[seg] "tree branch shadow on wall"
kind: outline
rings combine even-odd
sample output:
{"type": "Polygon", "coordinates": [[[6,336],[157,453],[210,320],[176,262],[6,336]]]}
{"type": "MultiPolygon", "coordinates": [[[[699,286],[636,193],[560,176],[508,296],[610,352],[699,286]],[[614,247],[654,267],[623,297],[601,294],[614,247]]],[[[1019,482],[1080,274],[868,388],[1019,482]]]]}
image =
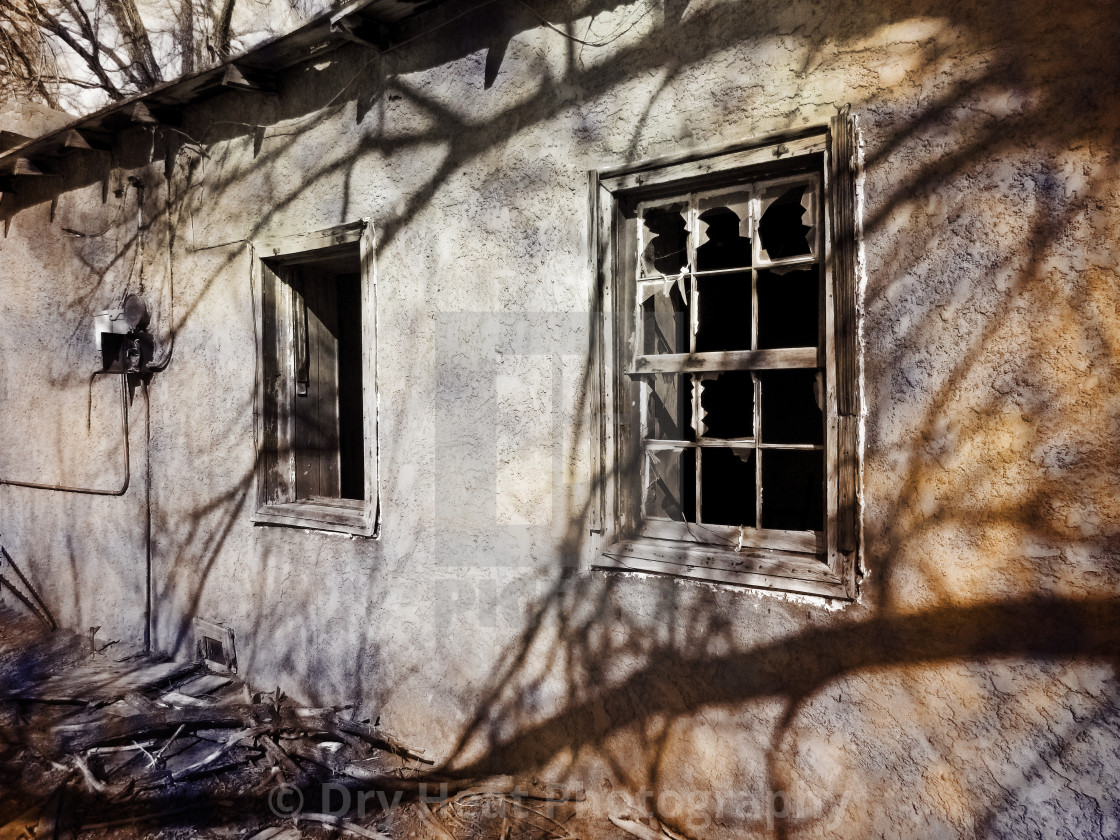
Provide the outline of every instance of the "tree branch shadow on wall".
{"type": "MultiPolygon", "coordinates": [[[[749,643],[732,623],[734,594],[663,580],[577,572],[586,550],[586,508],[573,496],[564,515],[573,523],[559,549],[556,575],[497,664],[444,767],[464,776],[575,767],[582,756],[598,755],[625,786],[657,790],[668,770],[672,727],[711,710],[760,708],[773,723],[766,749],[769,791],[790,786],[788,744],[814,725],[809,715],[830,687],[842,684],[866,699],[878,674],[895,673],[907,679],[928,717],[910,723],[936,741],[947,732],[928,699],[956,666],[1102,664],[1115,671],[1120,648],[1115,562],[1120,536],[1099,510],[1095,533],[1064,515],[1072,504],[1096,507],[1120,473],[1115,451],[1080,458],[1076,473],[1038,471],[1017,484],[1007,462],[979,456],[970,464],[945,465],[945,424],[956,425],[954,449],[976,453],[995,444],[1008,417],[1031,415],[1019,453],[1033,452],[1089,422],[1115,425],[1120,419],[1111,406],[1097,419],[1040,343],[1017,362],[1010,390],[968,391],[1007,336],[1002,327],[1027,309],[1039,313],[1048,333],[1088,344],[1115,361],[1118,348],[1100,297],[1107,268],[1092,281],[1092,266],[1056,285],[1052,257],[1084,250],[1088,235],[1077,228],[1099,200],[1107,203],[1118,169],[1114,150],[1074,195],[1061,192],[1070,175],[1030,171],[1038,203],[1024,238],[1000,243],[1001,258],[950,278],[930,295],[969,301],[981,275],[1009,278],[996,296],[985,290],[983,320],[966,324],[957,363],[912,385],[918,420],[901,440],[882,419],[903,406],[887,365],[928,362],[924,348],[946,339],[946,324],[927,307],[923,318],[901,320],[893,334],[902,356],[882,359],[869,347],[865,458],[872,469],[895,469],[894,495],[872,498],[867,509],[864,602],[806,629],[791,621],[803,608],[776,599],[765,608],[778,615],[749,643]],[[1062,569],[1036,562],[1019,550],[1025,537],[1070,556],[1088,557],[1099,581],[1070,588],[1062,569]],[[952,528],[975,537],[979,573],[944,555],[944,533],[952,528]],[[631,609],[638,588],[653,602],[636,619],[631,609]],[[971,495],[971,488],[1004,485],[999,493],[971,495]],[[534,701],[551,692],[556,709],[534,701]],[[616,736],[636,732],[624,749],[616,736]]],[[[865,121],[871,145],[864,165],[882,191],[868,196],[864,225],[868,238],[889,235],[900,214],[922,211],[947,182],[975,177],[977,167],[1024,149],[1044,149],[1055,162],[1070,148],[1120,149],[1120,127],[1105,95],[1120,78],[1114,53],[1116,19],[1054,29],[1039,5],[1021,11],[1039,22],[1011,32],[974,13],[946,8],[945,16],[997,56],[986,73],[905,105],[913,114],[885,136],[865,121]],[[969,142],[913,165],[913,147],[964,119],[972,126],[969,142]],[[1022,90],[1025,105],[1002,118],[984,114],[983,104],[1011,89],[1022,90]],[[886,176],[901,157],[910,176],[893,183],[886,176]]],[[[375,91],[339,68],[325,71],[341,98],[253,106],[256,123],[222,124],[217,102],[196,147],[169,144],[173,154],[221,156],[213,150],[269,121],[281,128],[259,147],[254,168],[280,163],[304,132],[360,96],[380,106],[391,92],[425,114],[431,125],[415,132],[370,131],[360,151],[387,156],[434,142],[444,148],[442,161],[380,225],[382,250],[427,207],[455,172],[493,147],[564,111],[570,89],[590,100],[609,94],[615,83],[662,66],[669,52],[685,70],[735,41],[766,38],[781,27],[761,9],[747,21],[715,6],[622,47],[606,61],[586,69],[571,63],[557,79],[546,66],[534,94],[481,122],[446,106],[403,77],[419,66],[437,66],[484,44],[483,32],[382,67],[375,91]]],[[[192,614],[207,591],[227,537],[244,519],[256,465],[237,483],[192,510],[187,529],[156,518],[164,555],[182,558],[158,592],[164,598],[178,592],[192,614]]],[[[925,7],[898,2],[875,12],[846,6],[821,31],[820,43],[856,42],[894,20],[931,15],[925,7]]],[[[273,196],[272,214],[282,213],[318,185],[350,180],[362,155],[347,149],[273,196]]],[[[240,242],[262,234],[269,216],[256,221],[191,300],[176,305],[176,330],[193,317],[201,300],[241,260],[240,242]]],[[[257,626],[291,634],[314,610],[314,596],[288,592],[284,616],[259,614],[257,626]]],[[[976,807],[979,833],[995,832],[1020,793],[1010,788],[976,807]]],[[[912,295],[920,267],[900,263],[872,281],[873,289],[912,295]]],[[[353,698],[361,700],[371,689],[362,668],[377,652],[369,635],[355,641],[353,698]]],[[[198,182],[189,177],[183,194],[167,208],[168,223],[184,228],[198,182]]],[[[245,174],[202,178],[211,202],[236,193],[245,174]]],[[[372,573],[359,596],[375,610],[387,599],[392,582],[372,573]]],[[[1112,691],[1083,725],[1115,725],[1115,676],[1112,691]]],[[[1062,753],[1064,739],[1053,739],[1022,773],[1024,779],[1062,753]]],[[[252,399],[244,394],[224,433],[239,440],[252,399]]],[[[1008,730],[1029,745],[1033,729],[1047,729],[1045,703],[1034,720],[1008,730]]],[[[293,652],[283,665],[316,683],[316,665],[293,652]]],[[[640,132],[652,121],[647,107],[627,148],[630,158],[646,155],[640,132]]],[[[778,820],[778,836],[819,831],[819,823],[778,820]]],[[[939,54],[932,50],[914,72],[936,81],[939,54]]],[[[886,303],[876,298],[866,316],[881,325],[892,316],[886,303]]],[[[185,618],[172,645],[181,650],[190,628],[185,618]]],[[[852,107],[890,110],[892,103],[855,101],[852,107]]],[[[84,292],[72,302],[85,313],[93,297],[84,292]]],[[[931,252],[945,244],[928,222],[931,252]]],[[[403,414],[416,407],[389,405],[385,411],[403,414]]],[[[1057,714],[1064,701],[1044,692],[1057,714]]],[[[951,737],[940,748],[950,757],[955,749],[951,737]]]]}

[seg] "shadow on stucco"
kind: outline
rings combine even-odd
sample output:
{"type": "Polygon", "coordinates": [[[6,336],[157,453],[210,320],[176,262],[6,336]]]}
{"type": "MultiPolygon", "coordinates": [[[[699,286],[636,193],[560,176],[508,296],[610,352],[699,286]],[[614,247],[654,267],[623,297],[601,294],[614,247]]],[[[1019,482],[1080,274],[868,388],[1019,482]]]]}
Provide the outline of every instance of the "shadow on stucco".
{"type": "MultiPolygon", "coordinates": [[[[853,833],[887,829],[840,794],[902,781],[926,830],[981,836],[1013,834],[1033,819],[1082,835],[1115,823],[1117,806],[1104,791],[1054,790],[1043,777],[1114,770],[1120,757],[1115,667],[1120,650],[1115,479],[1120,467],[1113,441],[1120,422],[1115,371],[1120,342],[1108,232],[1114,231],[1120,126],[1110,95],[1120,81],[1115,10],[1103,3],[1062,12],[1036,1],[1000,14],[971,3],[838,4],[803,26],[819,48],[776,70],[799,84],[830,64],[893,59],[904,64],[888,98],[875,78],[837,95],[861,115],[866,149],[863,221],[869,268],[862,333],[890,339],[890,348],[864,347],[864,578],[860,601],[830,613],[811,603],[652,578],[579,571],[588,552],[585,500],[571,497],[558,517],[571,523],[556,551],[557,567],[483,686],[444,766],[455,773],[579,773],[587,761],[605,768],[620,789],[652,791],[659,817],[686,835],[699,828],[695,811],[657,809],[659,790],[712,790],[706,765],[735,766],[735,750],[755,749],[767,772],[759,791],[792,791],[813,804],[782,818],[729,818],[716,827],[812,837],[834,830],[838,814],[853,833]],[[960,56],[981,56],[962,77],[949,71],[960,56]],[[1055,804],[1042,818],[1026,805],[1042,794],[1055,804]],[[894,49],[909,20],[920,34],[894,49]]],[[[631,79],[667,68],[662,90],[731,44],[781,40],[794,28],[792,13],[761,5],[719,4],[644,21],[640,36],[622,37],[605,56],[571,43],[560,74],[543,58],[519,101],[484,117],[454,110],[414,82],[412,74],[490,49],[508,58],[536,19],[512,3],[504,47],[479,26],[378,58],[355,48],[329,67],[292,72],[278,100],[236,99],[250,119],[225,121],[232,99],[203,104],[180,130],[134,137],[136,166],[162,154],[176,176],[159,206],[138,214],[123,188],[113,248],[90,257],[90,273],[67,303],[71,315],[89,315],[111,267],[134,259],[147,225],[189,250],[197,216],[235,190],[244,175],[222,169],[226,141],[258,135],[254,169],[280,162],[300,134],[358,101],[370,126],[357,149],[329,150],[299,183],[277,184],[266,202],[275,217],[323,183],[346,182],[363,153],[384,158],[426,146],[443,153],[393,212],[378,220],[379,250],[388,246],[466,163],[556,115],[586,103],[588,155],[614,156],[595,127],[594,104],[631,79]],[[422,128],[394,132],[389,115],[406,107],[423,116],[422,128]]],[[[231,531],[248,513],[255,465],[248,463],[242,479],[194,507],[187,521],[160,515],[167,488],[154,487],[153,532],[160,558],[178,558],[156,583],[155,600],[179,604],[165,644],[182,652],[194,613],[231,531]]],[[[192,318],[201,299],[245,258],[240,245],[268,228],[264,217],[219,254],[210,278],[176,301],[164,342],[192,318]]],[[[348,701],[368,697],[383,652],[368,634],[342,642],[354,652],[348,701]]],[[[257,615],[270,637],[300,636],[315,599],[287,588],[283,613],[257,615]]],[[[389,597],[393,582],[373,573],[353,593],[374,615],[389,597]]],[[[652,104],[640,112],[624,156],[642,159],[655,118],[652,104]]],[[[538,9],[549,21],[574,23],[616,4],[571,9],[554,4],[538,9]]],[[[314,687],[319,676],[316,661],[295,650],[279,664],[314,687]]],[[[88,162],[63,179],[64,189],[110,177],[88,162]]],[[[1,208],[17,224],[21,208],[50,197],[50,189],[1,208]]],[[[487,58],[478,78],[502,85],[502,68],[487,58]]],[[[386,404],[397,425],[420,407],[386,404]]],[[[243,437],[243,421],[232,419],[215,436],[243,437]]],[[[242,394],[231,419],[252,413],[251,394],[242,394]]],[[[344,191],[338,221],[350,218],[344,191]]]]}

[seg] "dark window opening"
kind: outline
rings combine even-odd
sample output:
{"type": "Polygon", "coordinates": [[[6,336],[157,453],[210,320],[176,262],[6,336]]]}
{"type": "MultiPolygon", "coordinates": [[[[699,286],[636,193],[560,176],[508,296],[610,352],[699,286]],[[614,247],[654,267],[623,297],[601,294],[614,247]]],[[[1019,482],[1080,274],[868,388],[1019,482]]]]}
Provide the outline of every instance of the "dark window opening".
{"type": "Polygon", "coordinates": [[[814,552],[824,525],[826,425],[824,374],[818,353],[789,352],[794,348],[819,347],[823,328],[822,268],[817,258],[819,180],[809,176],[754,183],[716,195],[698,193],[638,209],[639,239],[636,297],[637,352],[648,372],[634,378],[640,389],[642,465],[641,517],[653,521],[647,535],[736,546],[780,545],[792,551],[814,552]],[[817,534],[767,534],[763,531],[813,532],[817,534]],[[761,250],[752,253],[752,230],[761,250]],[[664,520],[686,525],[678,529],[664,520]]]}
{"type": "Polygon", "coordinates": [[[785,530],[824,530],[824,454],[822,450],[797,450],[765,449],[760,451],[762,472],[762,527],[785,530]]]}
{"type": "Polygon", "coordinates": [[[784,191],[763,211],[758,226],[761,247],[766,253],[770,260],[775,260],[810,254],[811,250],[807,235],[812,228],[803,224],[802,220],[807,211],[801,202],[805,191],[805,186],[798,186],[784,191]]]}
{"type": "Polygon", "coordinates": [[[361,278],[352,259],[337,258],[327,261],[293,265],[287,269],[292,298],[295,383],[292,411],[296,501],[324,498],[363,499],[365,495],[364,449],[362,386],[362,327],[361,278]]]}
{"type": "Polygon", "coordinates": [[[751,266],[751,239],[740,235],[742,221],[738,215],[727,207],[716,207],[701,213],[698,218],[707,225],[706,232],[707,241],[697,248],[696,270],[701,271],[730,269],[751,266]]]}
{"type": "Polygon", "coordinates": [[[819,305],[820,287],[817,267],[813,266],[807,270],[781,273],[774,271],[759,271],[757,290],[759,315],[758,328],[758,347],[763,348],[775,348],[817,346],[819,342],[819,305]]]}
{"type": "Polygon", "coordinates": [[[705,374],[702,378],[701,405],[705,437],[721,439],[747,438],[753,435],[753,381],[750,371],[730,371],[719,374],[705,374]]]}
{"type": "Polygon", "coordinates": [[[697,310],[696,352],[706,352],[751,349],[751,319],[752,299],[751,274],[747,272],[696,277],[697,291],[697,310]]]}
{"type": "Polygon", "coordinates": [[[758,376],[761,383],[760,407],[761,411],[761,435],[763,443],[788,444],[824,444],[824,421],[820,398],[820,378],[816,370],[810,369],[761,371],[758,376]]]}
{"type": "Polygon", "coordinates": [[[701,450],[701,490],[702,504],[701,515],[703,523],[753,527],[755,523],[755,450],[748,448],[741,449],[706,447],[701,450]]]}
{"type": "Polygon", "coordinates": [[[646,232],[646,243],[642,256],[642,273],[647,276],[655,274],[668,275],[680,273],[687,263],[688,233],[680,204],[667,207],[651,209],[644,214],[644,224],[646,232]]]}

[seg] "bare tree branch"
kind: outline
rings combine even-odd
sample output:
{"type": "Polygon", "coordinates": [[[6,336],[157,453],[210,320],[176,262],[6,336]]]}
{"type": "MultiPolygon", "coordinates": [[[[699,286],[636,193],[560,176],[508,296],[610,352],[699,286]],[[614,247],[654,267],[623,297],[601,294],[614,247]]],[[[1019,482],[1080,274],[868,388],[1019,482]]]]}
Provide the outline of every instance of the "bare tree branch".
{"type": "Polygon", "coordinates": [[[123,67],[130,76],[135,72],[135,80],[141,88],[151,87],[163,80],[153,51],[151,42],[134,0],[105,0],[106,7],[116,23],[124,39],[124,46],[133,63],[134,71],[123,67]]]}
{"type": "MultiPolygon", "coordinates": [[[[34,99],[58,108],[61,100],[83,108],[104,103],[88,96],[89,91],[101,90],[111,102],[150,88],[171,77],[191,72],[228,57],[240,33],[234,25],[237,0],[0,0],[0,100],[15,98],[34,99]]],[[[309,13],[303,0],[287,0],[272,7],[281,13],[265,19],[255,31],[272,31],[275,20],[289,21],[288,12],[295,10],[299,17],[309,13]]]]}
{"type": "Polygon", "coordinates": [[[214,46],[220,58],[225,58],[230,54],[232,33],[232,18],[236,0],[222,0],[222,5],[219,13],[214,20],[214,46]]]}

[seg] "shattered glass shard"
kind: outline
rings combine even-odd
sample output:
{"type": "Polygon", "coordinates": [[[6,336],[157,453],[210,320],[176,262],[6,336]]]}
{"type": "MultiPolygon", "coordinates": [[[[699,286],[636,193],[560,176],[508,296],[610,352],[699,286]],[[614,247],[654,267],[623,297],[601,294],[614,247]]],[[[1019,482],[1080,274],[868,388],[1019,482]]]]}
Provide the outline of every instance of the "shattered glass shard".
{"type": "Polygon", "coordinates": [[[687,263],[688,232],[681,205],[671,205],[666,207],[652,208],[646,210],[642,217],[644,246],[641,257],[643,276],[679,274],[687,263]]]}
{"type": "Polygon", "coordinates": [[[689,375],[673,374],[656,374],[648,377],[648,384],[645,389],[647,406],[645,435],[646,439],[667,440],[693,440],[694,436],[691,421],[691,384],[689,375]]]}
{"type": "Polygon", "coordinates": [[[648,294],[642,302],[642,326],[641,355],[689,353],[688,322],[690,287],[687,276],[682,282],[667,284],[643,283],[644,291],[659,289],[654,293],[648,294]]]}
{"type": "MultiPolygon", "coordinates": [[[[760,245],[769,261],[811,254],[811,249],[808,234],[812,229],[812,224],[804,224],[807,211],[803,201],[808,185],[802,184],[785,190],[772,199],[764,200],[764,208],[758,226],[760,245]]],[[[810,212],[808,222],[813,222],[810,212]]]]}
{"type": "Polygon", "coordinates": [[[695,450],[662,449],[646,451],[646,490],[643,502],[643,515],[650,518],[665,519],[676,521],[695,521],[695,450]]]}

